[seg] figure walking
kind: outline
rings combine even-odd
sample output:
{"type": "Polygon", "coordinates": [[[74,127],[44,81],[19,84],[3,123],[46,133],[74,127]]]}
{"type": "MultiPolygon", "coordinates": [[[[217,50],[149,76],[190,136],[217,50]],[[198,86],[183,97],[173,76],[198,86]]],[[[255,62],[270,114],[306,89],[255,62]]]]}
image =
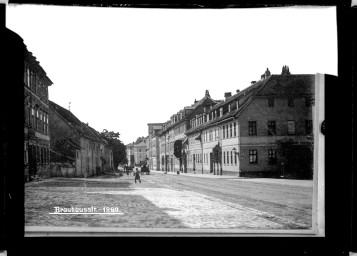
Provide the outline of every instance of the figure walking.
{"type": "Polygon", "coordinates": [[[141,184],[140,176],[138,168],[136,168],[135,177],[135,184],[138,179],[141,184]]]}

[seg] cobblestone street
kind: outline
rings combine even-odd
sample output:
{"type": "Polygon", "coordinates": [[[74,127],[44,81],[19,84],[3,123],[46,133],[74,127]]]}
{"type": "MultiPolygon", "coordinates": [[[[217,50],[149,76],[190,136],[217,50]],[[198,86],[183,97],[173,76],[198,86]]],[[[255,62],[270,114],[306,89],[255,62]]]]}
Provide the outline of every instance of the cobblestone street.
{"type": "MultiPolygon", "coordinates": [[[[311,224],[297,221],[272,212],[267,212],[261,209],[253,208],[246,205],[217,197],[210,194],[191,190],[178,185],[184,180],[190,179],[190,177],[180,177],[161,174],[142,175],[142,183],[134,183],[134,177],[125,175],[119,178],[114,176],[103,176],[99,178],[75,179],[56,178],[37,182],[26,183],[25,192],[25,226],[99,227],[132,228],[169,228],[232,229],[287,229],[291,228],[300,229],[309,229],[311,224]],[[103,207],[118,207],[120,214],[49,214],[55,212],[55,207],[72,208],[70,207],[87,208],[94,206],[98,213],[103,213],[103,207]]],[[[233,182],[228,180],[222,182],[233,182]]]]}

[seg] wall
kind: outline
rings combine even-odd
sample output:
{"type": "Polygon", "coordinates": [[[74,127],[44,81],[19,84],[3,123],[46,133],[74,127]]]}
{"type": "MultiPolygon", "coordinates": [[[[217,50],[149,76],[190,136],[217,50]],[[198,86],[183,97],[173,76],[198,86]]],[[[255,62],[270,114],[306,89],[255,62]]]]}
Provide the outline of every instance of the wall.
{"type": "Polygon", "coordinates": [[[285,160],[278,155],[276,164],[269,165],[268,160],[268,149],[276,149],[276,141],[283,138],[288,137],[300,142],[303,143],[307,142],[305,126],[305,120],[312,120],[312,108],[305,105],[305,97],[299,96],[294,99],[294,107],[288,107],[288,99],[285,97],[275,97],[274,103],[274,107],[268,107],[268,97],[261,97],[257,98],[247,107],[239,118],[240,130],[240,150],[243,157],[240,168],[243,175],[251,175],[246,173],[256,172],[256,176],[275,176],[279,174],[281,170],[281,162],[285,160]],[[267,127],[268,120],[272,120],[276,121],[276,136],[268,136],[267,127]],[[258,153],[258,164],[249,164],[249,149],[256,149],[258,153]],[[248,121],[257,121],[257,135],[249,135],[248,121]],[[288,135],[287,120],[295,120],[295,135],[288,135]]]}

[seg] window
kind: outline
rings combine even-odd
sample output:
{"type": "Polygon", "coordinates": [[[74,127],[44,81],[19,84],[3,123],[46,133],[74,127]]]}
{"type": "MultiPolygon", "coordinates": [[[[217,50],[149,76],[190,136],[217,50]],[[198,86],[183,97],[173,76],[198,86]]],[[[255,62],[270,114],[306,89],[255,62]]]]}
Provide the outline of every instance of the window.
{"type": "Polygon", "coordinates": [[[269,164],[276,164],[277,160],[277,157],[276,150],[272,149],[269,149],[268,152],[268,160],[269,164]]]}
{"type": "Polygon", "coordinates": [[[250,121],[248,122],[249,126],[249,135],[257,135],[256,122],[257,121],[250,121]]]}
{"type": "Polygon", "coordinates": [[[225,150],[223,153],[223,157],[224,165],[226,163],[225,158],[225,150]]]}
{"type": "Polygon", "coordinates": [[[230,124],[230,137],[232,137],[232,124],[230,124]]]}
{"type": "Polygon", "coordinates": [[[305,126],[306,134],[308,135],[312,134],[313,130],[312,120],[306,120],[305,122],[305,126]]]}
{"type": "Polygon", "coordinates": [[[273,97],[269,97],[268,100],[268,107],[274,107],[274,98],[273,97]]]}
{"type": "Polygon", "coordinates": [[[254,164],[258,163],[258,157],[257,150],[249,150],[249,162],[250,164],[254,164]]]}
{"type": "Polygon", "coordinates": [[[288,106],[290,107],[294,107],[294,98],[288,98],[288,106]]]}
{"type": "Polygon", "coordinates": [[[234,137],[238,136],[237,135],[236,128],[236,123],[234,123],[234,137]]]}
{"type": "Polygon", "coordinates": [[[270,136],[274,135],[275,137],[276,133],[276,122],[274,121],[268,121],[268,135],[270,136]]]}
{"type": "Polygon", "coordinates": [[[227,150],[227,156],[226,154],[227,158],[227,166],[229,163],[229,152],[227,150]]]}
{"type": "Polygon", "coordinates": [[[295,121],[288,121],[288,135],[295,135],[295,121]]]}
{"type": "Polygon", "coordinates": [[[225,127],[224,125],[222,130],[223,134],[223,140],[225,137],[225,127]]]}
{"type": "Polygon", "coordinates": [[[235,156],[234,155],[235,159],[235,165],[237,165],[237,154],[234,154],[235,156]]]}
{"type": "Polygon", "coordinates": [[[231,163],[233,166],[233,152],[232,151],[230,152],[231,158],[231,163]]]}

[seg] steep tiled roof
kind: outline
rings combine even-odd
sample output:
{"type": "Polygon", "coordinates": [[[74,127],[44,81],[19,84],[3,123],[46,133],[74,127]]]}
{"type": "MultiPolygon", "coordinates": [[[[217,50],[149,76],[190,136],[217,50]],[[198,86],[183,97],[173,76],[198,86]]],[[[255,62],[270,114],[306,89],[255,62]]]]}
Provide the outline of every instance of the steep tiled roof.
{"type": "Polygon", "coordinates": [[[73,113],[57,104],[51,101],[49,101],[49,107],[61,117],[72,127],[75,129],[84,136],[93,140],[100,141],[102,142],[102,139],[98,136],[85,124],[80,121],[73,113]]]}
{"type": "Polygon", "coordinates": [[[226,113],[222,116],[209,121],[201,125],[192,128],[187,131],[186,134],[191,134],[212,126],[218,123],[228,119],[235,116],[243,110],[247,104],[251,101],[252,97],[259,89],[263,87],[264,83],[265,85],[269,79],[270,78],[263,80],[259,81],[250,86],[234,95],[230,97],[226,100],[219,103],[214,106],[208,113],[212,113],[211,112],[219,109],[219,108],[227,105],[238,99],[242,102],[240,107],[239,108],[226,113]]]}
{"type": "Polygon", "coordinates": [[[314,75],[271,75],[266,79],[258,81],[252,85],[234,95],[230,97],[225,101],[218,104],[214,106],[210,112],[218,109],[229,104],[238,99],[242,102],[238,109],[226,113],[221,117],[211,120],[201,125],[192,128],[186,132],[186,135],[201,131],[203,129],[211,127],[218,123],[226,120],[233,117],[238,117],[254,98],[256,96],[281,95],[294,95],[313,94],[314,75]]]}

